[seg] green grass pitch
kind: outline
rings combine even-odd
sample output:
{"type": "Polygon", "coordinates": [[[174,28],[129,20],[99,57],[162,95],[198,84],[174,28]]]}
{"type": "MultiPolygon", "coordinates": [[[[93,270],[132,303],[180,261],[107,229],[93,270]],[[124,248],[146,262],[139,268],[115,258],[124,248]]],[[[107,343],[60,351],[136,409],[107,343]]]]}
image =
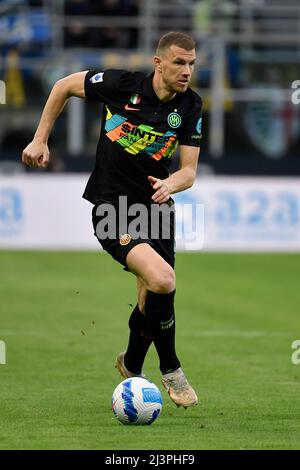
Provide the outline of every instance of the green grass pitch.
{"type": "MultiPolygon", "coordinates": [[[[89,252],[0,252],[0,339],[6,343],[7,363],[0,366],[0,449],[147,449],[151,450],[232,449],[300,449],[299,409],[300,389],[300,367],[291,363],[292,342],[300,337],[300,256],[293,254],[214,254],[190,253],[177,255],[177,350],[188,378],[198,392],[201,403],[192,409],[177,408],[163,390],[164,403],[161,416],[152,426],[123,426],[114,419],[110,404],[113,389],[122,380],[113,366],[116,354],[125,348],[128,334],[127,324],[131,308],[129,304],[135,304],[135,280],[106,254],[89,252]]],[[[151,347],[144,368],[147,375],[162,389],[155,349],[151,347]]]]}

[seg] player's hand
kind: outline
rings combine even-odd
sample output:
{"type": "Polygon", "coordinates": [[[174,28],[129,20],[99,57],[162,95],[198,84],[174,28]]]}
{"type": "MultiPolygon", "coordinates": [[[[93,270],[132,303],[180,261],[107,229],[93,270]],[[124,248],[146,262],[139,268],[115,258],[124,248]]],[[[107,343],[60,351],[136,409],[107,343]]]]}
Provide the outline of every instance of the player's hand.
{"type": "Polygon", "coordinates": [[[42,167],[46,167],[49,161],[49,150],[47,144],[39,141],[34,140],[22,151],[22,162],[26,165],[33,168],[42,167]]]}
{"type": "Polygon", "coordinates": [[[158,204],[164,203],[168,201],[170,197],[170,190],[168,186],[165,182],[165,181],[148,175],[148,179],[152,187],[155,191],[155,192],[152,196],[152,200],[156,203],[160,203],[158,204]]]}

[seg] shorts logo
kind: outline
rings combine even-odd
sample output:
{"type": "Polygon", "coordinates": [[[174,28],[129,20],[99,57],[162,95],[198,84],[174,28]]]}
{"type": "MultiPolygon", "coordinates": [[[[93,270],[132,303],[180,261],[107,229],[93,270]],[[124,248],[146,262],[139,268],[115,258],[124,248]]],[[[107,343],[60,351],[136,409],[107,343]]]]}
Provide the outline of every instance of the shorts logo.
{"type": "Polygon", "coordinates": [[[129,244],[129,243],[131,240],[131,236],[128,234],[123,234],[120,239],[120,245],[124,246],[129,244]]]}
{"type": "Polygon", "coordinates": [[[197,122],[196,129],[197,133],[200,134],[201,134],[202,124],[202,117],[200,117],[197,122]]]}
{"type": "Polygon", "coordinates": [[[103,82],[103,78],[104,72],[100,72],[102,73],[98,73],[94,75],[94,76],[90,78],[90,82],[93,83],[103,82]]]}
{"type": "Polygon", "coordinates": [[[181,124],[182,121],[180,115],[174,112],[168,115],[168,119],[167,120],[170,127],[174,128],[178,128],[181,124]]]}

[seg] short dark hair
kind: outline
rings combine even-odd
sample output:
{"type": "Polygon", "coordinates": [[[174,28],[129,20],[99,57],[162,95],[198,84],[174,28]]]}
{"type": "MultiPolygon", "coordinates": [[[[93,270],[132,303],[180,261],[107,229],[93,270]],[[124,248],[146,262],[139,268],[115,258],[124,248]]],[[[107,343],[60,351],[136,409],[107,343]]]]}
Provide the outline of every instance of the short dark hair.
{"type": "Polygon", "coordinates": [[[169,32],[161,37],[158,43],[157,49],[156,52],[158,55],[160,54],[168,48],[173,45],[175,45],[179,47],[189,51],[196,48],[196,43],[194,39],[190,36],[184,33],[179,32],[175,32],[171,31],[173,32],[169,32]]]}

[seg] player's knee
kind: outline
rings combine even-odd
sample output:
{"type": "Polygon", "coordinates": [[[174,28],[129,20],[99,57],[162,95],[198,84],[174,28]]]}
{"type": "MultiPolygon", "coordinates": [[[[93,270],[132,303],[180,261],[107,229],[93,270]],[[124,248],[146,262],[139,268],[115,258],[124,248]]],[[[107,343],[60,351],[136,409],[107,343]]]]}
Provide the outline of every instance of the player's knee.
{"type": "Polygon", "coordinates": [[[149,284],[149,288],[152,292],[161,293],[169,293],[174,291],[175,289],[175,274],[174,270],[170,267],[169,269],[165,269],[159,272],[155,273],[155,274],[152,278],[149,284]]]}

